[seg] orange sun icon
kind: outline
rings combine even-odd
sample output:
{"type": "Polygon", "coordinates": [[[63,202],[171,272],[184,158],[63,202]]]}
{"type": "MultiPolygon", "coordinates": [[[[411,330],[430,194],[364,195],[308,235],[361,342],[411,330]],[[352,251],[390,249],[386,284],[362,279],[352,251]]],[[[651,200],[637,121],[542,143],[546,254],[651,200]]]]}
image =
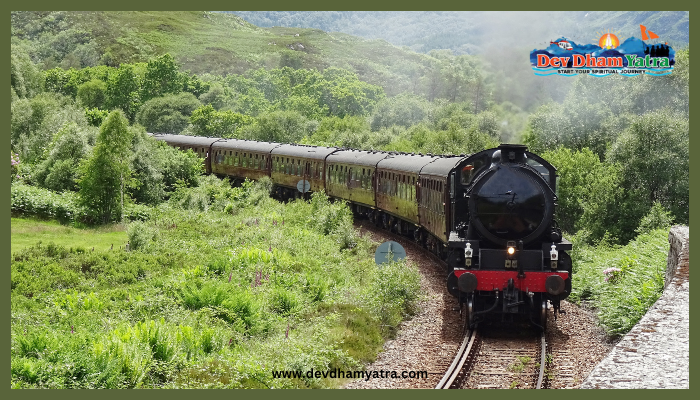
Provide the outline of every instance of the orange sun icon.
{"type": "Polygon", "coordinates": [[[607,33],[603,35],[602,35],[599,40],[599,45],[601,48],[608,49],[613,49],[620,45],[619,40],[617,36],[611,33],[607,33]]]}

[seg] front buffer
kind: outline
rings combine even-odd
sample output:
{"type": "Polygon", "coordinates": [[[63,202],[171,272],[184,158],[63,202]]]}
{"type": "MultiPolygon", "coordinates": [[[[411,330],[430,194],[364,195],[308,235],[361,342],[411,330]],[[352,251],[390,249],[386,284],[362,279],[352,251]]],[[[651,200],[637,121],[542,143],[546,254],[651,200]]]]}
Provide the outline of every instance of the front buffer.
{"type": "Polygon", "coordinates": [[[551,302],[556,315],[560,310],[560,301],[568,297],[571,292],[571,259],[567,252],[571,249],[571,243],[565,240],[556,243],[550,242],[542,243],[542,249],[522,249],[516,242],[510,243],[502,249],[479,249],[479,240],[465,240],[452,233],[449,243],[449,253],[448,262],[450,270],[447,280],[448,292],[458,298],[465,317],[465,324],[473,325],[487,315],[501,314],[502,321],[519,315],[530,319],[531,323],[543,329],[546,325],[546,315],[547,303],[551,302]]]}

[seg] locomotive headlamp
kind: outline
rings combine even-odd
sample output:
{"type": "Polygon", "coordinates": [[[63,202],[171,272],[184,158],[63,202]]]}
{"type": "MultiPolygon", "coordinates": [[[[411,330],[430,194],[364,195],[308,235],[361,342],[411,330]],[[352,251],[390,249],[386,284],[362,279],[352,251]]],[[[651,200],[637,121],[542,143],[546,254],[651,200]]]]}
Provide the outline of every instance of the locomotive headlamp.
{"type": "Polygon", "coordinates": [[[508,241],[507,244],[507,252],[509,256],[511,256],[515,254],[516,249],[516,245],[515,241],[508,241]]]}

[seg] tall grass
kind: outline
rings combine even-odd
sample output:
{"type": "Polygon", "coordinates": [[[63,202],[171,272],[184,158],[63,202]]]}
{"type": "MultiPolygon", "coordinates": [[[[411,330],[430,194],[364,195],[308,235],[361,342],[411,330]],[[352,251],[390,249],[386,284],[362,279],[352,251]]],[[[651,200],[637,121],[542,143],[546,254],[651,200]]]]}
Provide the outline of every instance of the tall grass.
{"type": "Polygon", "coordinates": [[[660,296],[663,290],[664,280],[668,250],[668,229],[657,229],[641,235],[625,246],[612,246],[604,242],[596,246],[588,246],[575,240],[575,250],[572,255],[574,263],[573,291],[569,299],[578,303],[586,303],[596,309],[600,323],[611,336],[623,335],[635,325],[660,296]]]}

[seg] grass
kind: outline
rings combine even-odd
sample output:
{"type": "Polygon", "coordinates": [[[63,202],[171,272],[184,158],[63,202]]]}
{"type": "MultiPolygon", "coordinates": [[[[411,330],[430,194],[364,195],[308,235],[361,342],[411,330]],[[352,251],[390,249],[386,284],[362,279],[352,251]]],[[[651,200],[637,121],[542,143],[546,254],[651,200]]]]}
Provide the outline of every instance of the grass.
{"type": "Polygon", "coordinates": [[[579,304],[584,303],[596,309],[600,323],[611,337],[624,335],[635,325],[660,296],[663,290],[664,278],[669,247],[668,242],[668,229],[659,229],[639,236],[625,246],[611,246],[605,243],[594,246],[589,246],[576,242],[572,254],[574,270],[572,285],[574,290],[568,299],[579,304]]]}
{"type": "MultiPolygon", "coordinates": [[[[11,260],[11,388],[311,388],[336,387],[344,383],[338,379],[272,379],[271,370],[354,370],[373,360],[398,323],[413,311],[418,295],[418,272],[403,262],[377,268],[372,259],[377,245],[357,236],[352,229],[350,211],[342,202],[332,203],[323,195],[317,195],[309,202],[279,203],[265,196],[264,182],[233,188],[209,176],[194,190],[212,194],[206,204],[192,203],[192,207],[204,207],[208,211],[180,206],[184,196],[175,196],[147,221],[127,230],[130,237],[144,231],[139,248],[131,251],[84,248],[75,237],[64,246],[54,244],[31,246],[15,251],[11,260]]],[[[46,222],[15,219],[12,231],[59,237],[68,231],[73,236],[127,235],[122,231],[80,230],[46,222]]]]}
{"type": "Polygon", "coordinates": [[[113,246],[117,248],[124,247],[128,240],[124,225],[113,225],[97,228],[81,229],[61,224],[55,221],[48,221],[24,218],[11,218],[11,252],[13,253],[35,245],[40,242],[45,244],[52,243],[66,247],[81,247],[87,249],[106,250],[113,246]]]}

